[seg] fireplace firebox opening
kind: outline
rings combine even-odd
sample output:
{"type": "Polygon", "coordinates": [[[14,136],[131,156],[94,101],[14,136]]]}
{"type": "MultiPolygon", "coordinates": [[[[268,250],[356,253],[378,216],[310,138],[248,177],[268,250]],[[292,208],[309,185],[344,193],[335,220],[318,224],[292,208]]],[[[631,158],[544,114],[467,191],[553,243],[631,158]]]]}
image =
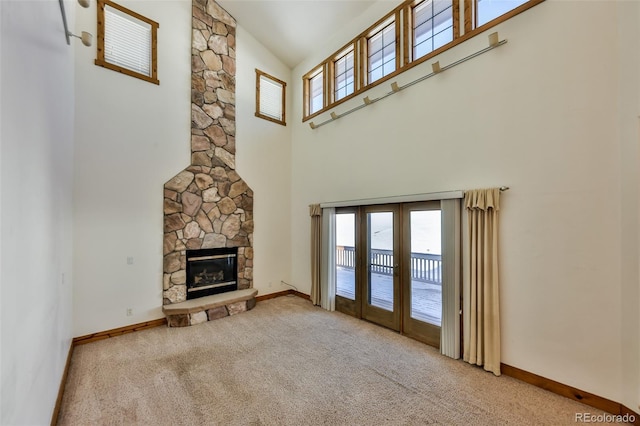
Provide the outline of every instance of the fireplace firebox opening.
{"type": "Polygon", "coordinates": [[[232,248],[219,248],[192,250],[186,250],[186,257],[187,300],[236,290],[238,289],[237,280],[237,261],[238,247],[232,248]]]}

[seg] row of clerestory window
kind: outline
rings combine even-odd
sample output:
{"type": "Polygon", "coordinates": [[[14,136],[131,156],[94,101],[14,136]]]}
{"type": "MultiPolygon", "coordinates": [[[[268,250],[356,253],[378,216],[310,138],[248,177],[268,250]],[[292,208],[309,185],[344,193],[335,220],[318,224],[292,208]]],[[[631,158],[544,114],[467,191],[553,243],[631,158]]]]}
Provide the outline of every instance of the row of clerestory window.
{"type": "Polygon", "coordinates": [[[545,0],[407,0],[390,12],[379,21],[303,76],[304,109],[303,122],[352,97],[442,52],[475,35],[540,3],[545,0]]]}

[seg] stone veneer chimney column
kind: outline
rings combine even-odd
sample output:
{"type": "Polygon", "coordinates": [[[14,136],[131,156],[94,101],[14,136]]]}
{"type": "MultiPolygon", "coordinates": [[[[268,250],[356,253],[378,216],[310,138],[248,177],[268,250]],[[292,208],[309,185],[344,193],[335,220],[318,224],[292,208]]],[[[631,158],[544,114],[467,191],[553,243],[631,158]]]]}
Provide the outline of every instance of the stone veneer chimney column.
{"type": "Polygon", "coordinates": [[[212,0],[193,0],[192,10],[191,165],[164,184],[164,246],[163,305],[186,301],[186,249],[226,247],[238,247],[238,289],[252,288],[253,240],[253,192],[235,170],[235,46],[236,20],[212,0]]]}

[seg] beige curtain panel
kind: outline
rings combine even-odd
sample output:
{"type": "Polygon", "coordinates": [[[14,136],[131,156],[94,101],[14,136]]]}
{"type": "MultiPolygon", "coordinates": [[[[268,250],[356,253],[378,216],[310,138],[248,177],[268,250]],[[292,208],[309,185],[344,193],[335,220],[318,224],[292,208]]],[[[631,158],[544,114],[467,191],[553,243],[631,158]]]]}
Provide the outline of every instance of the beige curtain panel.
{"type": "Polygon", "coordinates": [[[315,305],[320,305],[321,301],[321,271],[322,237],[322,210],[319,204],[314,204],[309,206],[311,219],[311,292],[310,296],[311,302],[315,305]]]}
{"type": "Polygon", "coordinates": [[[464,203],[468,219],[468,238],[467,245],[468,273],[467,282],[463,297],[464,308],[466,313],[463,328],[467,330],[464,334],[464,352],[463,359],[468,363],[483,366],[485,370],[493,372],[496,376],[500,376],[500,322],[498,256],[498,217],[500,190],[496,188],[465,191],[464,203]]]}

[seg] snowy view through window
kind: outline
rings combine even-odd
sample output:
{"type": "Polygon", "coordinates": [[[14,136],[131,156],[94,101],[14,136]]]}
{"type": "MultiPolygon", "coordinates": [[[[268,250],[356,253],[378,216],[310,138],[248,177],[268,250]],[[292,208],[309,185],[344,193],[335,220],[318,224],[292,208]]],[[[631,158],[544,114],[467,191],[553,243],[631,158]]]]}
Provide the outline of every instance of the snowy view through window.
{"type": "Polygon", "coordinates": [[[506,13],[527,2],[529,0],[478,0],[477,21],[477,26],[480,26],[506,13]]]}
{"type": "MultiPolygon", "coordinates": [[[[411,317],[439,326],[441,319],[441,214],[440,210],[416,210],[410,212],[411,276],[411,317]]],[[[393,268],[398,262],[393,253],[394,236],[392,212],[375,212],[366,214],[370,225],[366,233],[370,242],[368,255],[367,281],[369,288],[367,292],[367,303],[378,308],[393,311],[394,307],[393,288],[393,268]]],[[[352,300],[356,300],[355,275],[355,213],[350,213],[336,214],[336,278],[338,295],[352,300]]]]}
{"type": "MultiPolygon", "coordinates": [[[[420,212],[413,212],[411,223],[412,229],[412,252],[435,254],[441,254],[440,226],[440,211],[422,211],[420,212]]],[[[385,226],[389,220],[387,216],[379,215],[373,215],[371,223],[373,237],[371,244],[371,248],[389,250],[393,249],[393,231],[390,226],[385,226]]],[[[355,214],[336,214],[336,244],[339,246],[344,246],[355,247],[355,214]]]]}

